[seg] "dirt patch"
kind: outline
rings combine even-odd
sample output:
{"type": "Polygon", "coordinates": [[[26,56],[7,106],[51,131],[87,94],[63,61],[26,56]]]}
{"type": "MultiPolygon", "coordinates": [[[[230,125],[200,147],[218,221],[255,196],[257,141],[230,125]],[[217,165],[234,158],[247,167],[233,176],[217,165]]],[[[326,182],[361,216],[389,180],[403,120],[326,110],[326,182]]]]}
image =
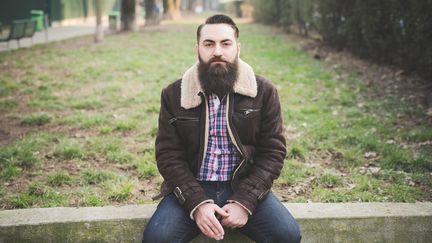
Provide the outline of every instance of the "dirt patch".
{"type": "Polygon", "coordinates": [[[19,139],[21,139],[26,136],[29,132],[35,131],[34,127],[24,126],[20,125],[20,121],[19,119],[15,117],[6,116],[4,117],[0,117],[0,125],[1,123],[0,132],[0,146],[6,146],[10,144],[19,139]]]}

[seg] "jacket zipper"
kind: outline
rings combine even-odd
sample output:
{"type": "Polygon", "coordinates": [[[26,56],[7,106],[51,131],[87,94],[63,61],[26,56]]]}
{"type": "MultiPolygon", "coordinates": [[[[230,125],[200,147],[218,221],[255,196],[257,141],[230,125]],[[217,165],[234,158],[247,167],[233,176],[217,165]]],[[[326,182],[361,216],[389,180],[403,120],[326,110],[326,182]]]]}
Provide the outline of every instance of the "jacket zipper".
{"type": "Polygon", "coordinates": [[[178,120],[193,121],[199,121],[199,118],[195,117],[174,117],[170,119],[169,122],[171,124],[172,124],[178,120]]]}
{"type": "Polygon", "coordinates": [[[228,95],[227,98],[227,110],[226,115],[228,132],[232,142],[233,142],[234,145],[240,153],[243,159],[242,160],[235,170],[231,179],[231,186],[233,189],[233,181],[237,173],[244,163],[245,162],[245,158],[244,153],[241,146],[242,146],[240,143],[240,146],[238,142],[235,138],[232,132],[230,125],[229,113],[230,103],[230,99],[229,101],[230,95],[228,95]]]}
{"type": "Polygon", "coordinates": [[[200,172],[200,170],[205,158],[204,154],[206,153],[208,140],[209,119],[208,108],[208,102],[205,95],[201,93],[200,93],[204,100],[205,106],[205,123],[204,128],[205,126],[204,133],[204,142],[200,145],[202,145],[205,147],[201,150],[200,148],[201,153],[200,157],[201,159],[199,164],[198,165],[196,175],[197,177],[200,172]]]}
{"type": "Polygon", "coordinates": [[[244,115],[246,116],[253,112],[256,112],[261,110],[259,109],[239,109],[243,114],[244,115]]]}

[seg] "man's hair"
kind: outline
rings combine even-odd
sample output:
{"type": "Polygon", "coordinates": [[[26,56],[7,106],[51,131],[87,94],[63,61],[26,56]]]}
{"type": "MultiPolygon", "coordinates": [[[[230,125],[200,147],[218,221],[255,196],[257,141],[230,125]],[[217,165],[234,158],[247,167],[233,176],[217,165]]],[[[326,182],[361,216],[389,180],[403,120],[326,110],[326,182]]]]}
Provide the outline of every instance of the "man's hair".
{"type": "Polygon", "coordinates": [[[221,14],[217,14],[207,18],[204,24],[199,25],[197,29],[197,43],[199,43],[199,41],[201,34],[201,29],[207,24],[227,24],[231,26],[235,32],[235,37],[238,38],[239,38],[239,30],[237,26],[233,20],[229,16],[221,14]]]}

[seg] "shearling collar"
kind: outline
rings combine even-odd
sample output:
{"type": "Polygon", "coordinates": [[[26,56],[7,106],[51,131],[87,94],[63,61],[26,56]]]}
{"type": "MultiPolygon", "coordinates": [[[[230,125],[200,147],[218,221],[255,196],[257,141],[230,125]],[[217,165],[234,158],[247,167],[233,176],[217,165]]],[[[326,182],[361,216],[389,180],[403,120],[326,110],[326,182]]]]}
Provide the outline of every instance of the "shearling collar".
{"type": "MultiPolygon", "coordinates": [[[[199,94],[202,90],[198,77],[198,61],[194,65],[185,72],[182,78],[181,85],[181,107],[188,109],[196,107],[201,104],[201,98],[199,94]]],[[[253,98],[255,98],[257,94],[257,84],[255,76],[252,67],[240,59],[238,59],[239,71],[238,79],[234,86],[234,92],[253,98]]]]}

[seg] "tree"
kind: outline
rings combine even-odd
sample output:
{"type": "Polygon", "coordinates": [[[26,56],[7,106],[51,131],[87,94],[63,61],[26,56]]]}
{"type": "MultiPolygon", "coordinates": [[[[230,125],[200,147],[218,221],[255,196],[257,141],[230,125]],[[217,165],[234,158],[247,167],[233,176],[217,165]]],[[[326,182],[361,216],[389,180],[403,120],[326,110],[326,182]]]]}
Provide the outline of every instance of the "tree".
{"type": "Polygon", "coordinates": [[[131,30],[135,31],[137,29],[136,22],[135,17],[136,19],[136,4],[137,4],[136,0],[122,0],[121,3],[121,17],[122,29],[125,30],[131,30]]]}
{"type": "Polygon", "coordinates": [[[180,9],[181,4],[181,0],[164,0],[163,5],[164,3],[164,18],[173,19],[177,19],[181,18],[180,9]]]}
{"type": "Polygon", "coordinates": [[[145,25],[155,25],[159,24],[158,17],[155,11],[154,11],[156,7],[155,2],[155,0],[145,0],[145,5],[144,3],[145,11],[145,21],[146,19],[145,25]]]}
{"type": "Polygon", "coordinates": [[[188,0],[187,3],[187,10],[191,12],[195,11],[194,10],[194,8],[195,2],[196,0],[188,0]]]}
{"type": "Polygon", "coordinates": [[[162,1],[163,7],[163,16],[166,17],[168,13],[168,0],[164,0],[162,1]]]}
{"type": "Polygon", "coordinates": [[[103,41],[104,37],[103,29],[102,24],[102,11],[101,0],[95,0],[96,16],[96,27],[95,38],[95,42],[99,42],[103,41]]]}

